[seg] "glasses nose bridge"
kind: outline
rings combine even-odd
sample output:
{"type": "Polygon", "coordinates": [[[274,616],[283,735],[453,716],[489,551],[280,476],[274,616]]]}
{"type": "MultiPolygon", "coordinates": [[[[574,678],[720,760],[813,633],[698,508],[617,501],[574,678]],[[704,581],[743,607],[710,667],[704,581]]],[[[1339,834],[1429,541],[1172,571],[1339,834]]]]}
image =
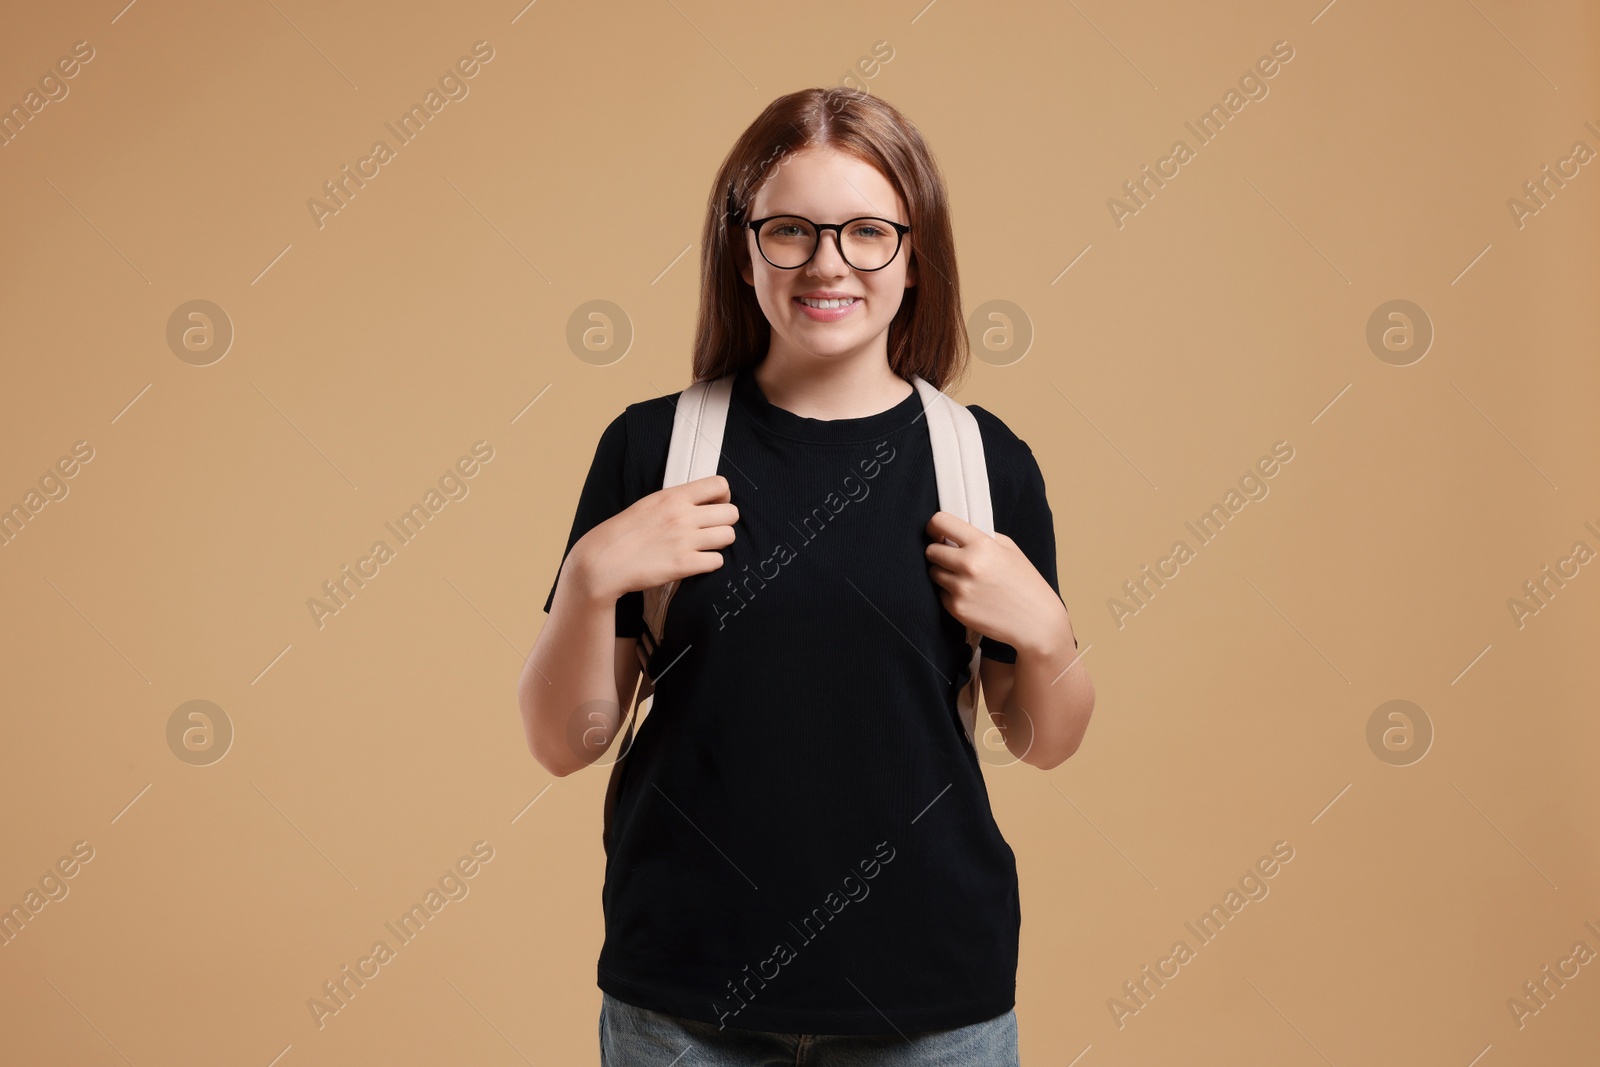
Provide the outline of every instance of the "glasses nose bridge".
{"type": "Polygon", "coordinates": [[[844,255],[842,245],[842,227],[848,223],[825,224],[805,220],[811,224],[814,230],[814,246],[811,254],[802,267],[812,264],[821,248],[826,231],[833,231],[835,250],[842,263],[851,269],[856,269],[844,255]]]}

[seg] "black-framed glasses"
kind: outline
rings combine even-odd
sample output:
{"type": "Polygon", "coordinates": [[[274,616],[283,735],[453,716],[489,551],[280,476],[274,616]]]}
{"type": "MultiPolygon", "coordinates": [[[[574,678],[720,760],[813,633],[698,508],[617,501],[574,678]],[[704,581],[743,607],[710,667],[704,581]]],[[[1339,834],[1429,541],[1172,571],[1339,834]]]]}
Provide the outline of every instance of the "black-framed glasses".
{"type": "Polygon", "coordinates": [[[820,245],[821,231],[833,230],[841,256],[851,268],[865,272],[881,270],[894,260],[911,226],[878,217],[861,216],[836,224],[817,223],[799,215],[775,215],[763,219],[747,221],[744,225],[755,232],[758,249],[769,264],[779,269],[797,269],[809,263],[820,245]]]}

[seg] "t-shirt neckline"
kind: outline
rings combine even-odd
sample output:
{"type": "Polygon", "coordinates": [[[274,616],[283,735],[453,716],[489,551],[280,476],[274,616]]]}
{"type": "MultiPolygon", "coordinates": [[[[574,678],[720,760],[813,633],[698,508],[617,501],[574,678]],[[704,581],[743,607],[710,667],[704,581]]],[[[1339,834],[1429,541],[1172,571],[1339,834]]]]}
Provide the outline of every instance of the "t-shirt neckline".
{"type": "Polygon", "coordinates": [[[862,417],[825,420],[803,417],[773,404],[767,399],[754,378],[754,365],[742,368],[735,374],[731,395],[758,427],[775,435],[803,441],[826,443],[856,443],[869,441],[904,428],[925,414],[919,391],[914,388],[907,397],[886,410],[862,417]]]}

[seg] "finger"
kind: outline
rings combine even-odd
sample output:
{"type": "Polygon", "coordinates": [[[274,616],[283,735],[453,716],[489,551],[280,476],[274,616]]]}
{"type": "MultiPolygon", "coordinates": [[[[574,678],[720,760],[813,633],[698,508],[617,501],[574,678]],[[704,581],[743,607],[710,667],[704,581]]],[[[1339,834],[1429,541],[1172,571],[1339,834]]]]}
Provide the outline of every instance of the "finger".
{"type": "Polygon", "coordinates": [[[689,497],[692,504],[724,502],[731,499],[729,485],[726,477],[716,474],[682,483],[677,489],[689,497]]]}
{"type": "Polygon", "coordinates": [[[935,513],[925,528],[927,533],[936,539],[948,540],[957,545],[966,545],[975,534],[983,533],[980,529],[950,512],[940,510],[935,513]]]}
{"type": "Polygon", "coordinates": [[[694,519],[702,527],[731,526],[739,520],[739,512],[737,506],[727,501],[707,504],[697,505],[694,511],[694,519]]]}
{"type": "Polygon", "coordinates": [[[709,525],[694,532],[689,541],[690,545],[695,549],[702,550],[725,547],[733,543],[736,538],[734,527],[730,525],[709,525]]]}
{"type": "Polygon", "coordinates": [[[930,543],[925,550],[925,558],[930,562],[944,569],[954,571],[959,567],[962,561],[962,554],[960,548],[941,543],[930,543]]]}
{"type": "Polygon", "coordinates": [[[717,570],[723,565],[724,559],[722,553],[714,551],[701,551],[693,553],[689,564],[685,569],[685,574],[703,574],[717,570]]]}

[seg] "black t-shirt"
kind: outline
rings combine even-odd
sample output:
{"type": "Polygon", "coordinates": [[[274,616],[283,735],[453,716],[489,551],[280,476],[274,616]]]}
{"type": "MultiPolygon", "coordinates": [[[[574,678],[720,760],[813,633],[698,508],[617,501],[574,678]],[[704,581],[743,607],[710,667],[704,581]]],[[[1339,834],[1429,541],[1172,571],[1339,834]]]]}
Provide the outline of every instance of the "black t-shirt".
{"type": "MultiPolygon", "coordinates": [[[[868,1034],[952,1028],[991,1018],[1013,1008],[1021,912],[1014,854],[993,819],[977,753],[963,731],[956,702],[970,659],[963,624],[945,611],[928,570],[926,523],[940,507],[921,397],[915,391],[889,410],[859,418],[817,421],[770,404],[747,368],[735,377],[719,468],[740,514],[721,569],[683,579],[669,604],[664,639],[648,665],[656,696],[623,761],[602,895],[606,935],[598,963],[599,988],[636,1006],[738,1028],[803,1033],[868,1034]]],[[[567,544],[662,485],[677,393],[629,405],[602,433],[567,544]]],[[[981,429],[997,531],[1010,535],[1058,594],[1053,523],[1041,471],[1029,447],[988,410],[969,405],[981,429]]],[[[641,592],[617,600],[615,635],[636,637],[643,629],[641,592]]],[[[1014,664],[1015,648],[983,636],[983,655],[1014,664]]]]}

